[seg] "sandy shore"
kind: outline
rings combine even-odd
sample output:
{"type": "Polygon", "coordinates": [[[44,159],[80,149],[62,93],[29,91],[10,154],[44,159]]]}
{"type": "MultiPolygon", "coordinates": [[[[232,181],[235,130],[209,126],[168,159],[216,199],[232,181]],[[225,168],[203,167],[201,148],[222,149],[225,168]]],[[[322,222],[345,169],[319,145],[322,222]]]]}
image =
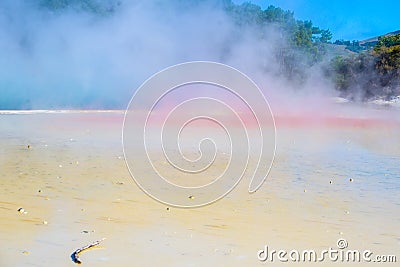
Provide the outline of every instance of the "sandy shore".
{"type": "MultiPolygon", "coordinates": [[[[248,181],[244,181],[225,198],[209,206],[193,209],[170,208],[151,199],[140,190],[130,176],[124,161],[121,142],[121,129],[123,114],[116,112],[102,113],[69,113],[18,115],[0,114],[0,208],[2,216],[0,223],[0,266],[74,266],[70,256],[74,250],[99,239],[106,238],[98,247],[82,254],[81,259],[86,266],[265,266],[270,263],[257,260],[257,252],[266,245],[271,249],[299,250],[308,249],[322,250],[330,247],[337,248],[336,243],[339,238],[346,238],[350,249],[370,250],[377,254],[395,254],[400,262],[400,198],[400,129],[398,124],[378,120],[332,118],[308,124],[305,118],[278,118],[276,159],[267,181],[256,194],[247,194],[248,181]],[[25,212],[17,212],[22,207],[25,212]]],[[[320,266],[337,265],[326,260],[320,266]]],[[[345,263],[349,266],[362,266],[363,264],[345,263]]],[[[308,266],[307,262],[294,264],[308,266]]]]}

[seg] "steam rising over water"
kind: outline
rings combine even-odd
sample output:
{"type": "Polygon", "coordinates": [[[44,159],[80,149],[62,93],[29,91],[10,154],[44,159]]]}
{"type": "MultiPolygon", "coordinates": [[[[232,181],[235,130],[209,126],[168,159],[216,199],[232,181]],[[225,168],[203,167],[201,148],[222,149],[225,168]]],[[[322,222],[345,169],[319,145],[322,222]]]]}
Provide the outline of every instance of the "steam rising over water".
{"type": "Polygon", "coordinates": [[[140,84],[153,74],[168,66],[186,61],[201,60],[217,61],[234,66],[254,79],[269,98],[292,96],[303,87],[302,94],[311,94],[318,97],[332,94],[332,89],[329,83],[321,78],[318,68],[311,70],[308,81],[304,86],[290,86],[284,78],[278,76],[279,70],[277,59],[274,55],[275,48],[283,46],[285,41],[272,25],[259,30],[248,27],[237,27],[221,6],[212,1],[205,1],[192,8],[181,7],[176,2],[138,1],[123,1],[113,12],[100,15],[82,10],[71,8],[52,10],[39,5],[39,1],[27,2],[1,1],[0,9],[0,109],[89,109],[125,109],[132,94],[140,84]],[[260,35],[266,36],[261,41],[260,35]]]}

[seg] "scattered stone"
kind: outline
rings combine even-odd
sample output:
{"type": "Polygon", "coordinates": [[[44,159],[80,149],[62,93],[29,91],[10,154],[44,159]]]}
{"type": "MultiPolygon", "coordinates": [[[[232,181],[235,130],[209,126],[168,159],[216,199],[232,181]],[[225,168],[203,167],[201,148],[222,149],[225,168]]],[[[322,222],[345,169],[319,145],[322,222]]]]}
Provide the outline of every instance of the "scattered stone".
{"type": "Polygon", "coordinates": [[[196,198],[195,197],[191,195],[192,196],[187,197],[192,200],[196,198]]]}
{"type": "Polygon", "coordinates": [[[28,251],[23,251],[22,254],[23,254],[27,255],[31,253],[28,251]]]}
{"type": "Polygon", "coordinates": [[[42,223],[45,225],[49,224],[48,223],[45,219],[42,223]]]}
{"type": "Polygon", "coordinates": [[[19,213],[24,214],[25,213],[25,209],[21,207],[22,208],[20,208],[17,210],[19,213]]]}
{"type": "Polygon", "coordinates": [[[29,149],[32,147],[28,144],[27,147],[29,149]]]}
{"type": "Polygon", "coordinates": [[[339,232],[340,236],[341,235],[345,234],[343,232],[339,232]]]}
{"type": "Polygon", "coordinates": [[[351,213],[349,211],[345,211],[346,215],[347,214],[351,213]]]}
{"type": "Polygon", "coordinates": [[[87,230],[84,230],[80,232],[84,234],[94,233],[96,231],[94,230],[90,230],[92,231],[87,230]]]}
{"type": "Polygon", "coordinates": [[[331,180],[328,182],[331,184],[333,184],[333,181],[331,180]]]}
{"type": "Polygon", "coordinates": [[[38,193],[41,193],[43,191],[40,189],[39,188],[38,193]]]}
{"type": "Polygon", "coordinates": [[[59,167],[60,168],[64,167],[60,164],[59,167]]]}
{"type": "Polygon", "coordinates": [[[170,209],[171,208],[167,207],[166,210],[169,211],[170,209]]]}
{"type": "Polygon", "coordinates": [[[351,178],[348,180],[351,182],[355,181],[351,178]]]}
{"type": "Polygon", "coordinates": [[[306,191],[308,190],[304,189],[304,193],[308,192],[306,191]]]}

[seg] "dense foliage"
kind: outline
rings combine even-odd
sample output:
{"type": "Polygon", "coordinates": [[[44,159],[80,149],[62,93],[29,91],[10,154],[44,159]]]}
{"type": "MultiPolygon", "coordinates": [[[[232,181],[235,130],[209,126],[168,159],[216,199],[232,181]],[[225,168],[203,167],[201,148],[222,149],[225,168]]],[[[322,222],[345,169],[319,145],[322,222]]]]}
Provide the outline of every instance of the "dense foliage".
{"type": "Polygon", "coordinates": [[[80,11],[88,12],[99,15],[103,15],[108,14],[114,12],[117,7],[121,5],[121,1],[111,0],[39,0],[39,5],[44,8],[53,11],[59,11],[70,8],[80,11]]]}
{"type": "Polygon", "coordinates": [[[363,100],[372,98],[383,97],[389,99],[392,97],[400,95],[400,34],[397,35],[380,37],[377,43],[372,50],[353,55],[349,57],[337,57],[333,60],[328,73],[335,81],[338,90],[342,92],[344,96],[359,98],[363,100]]]}

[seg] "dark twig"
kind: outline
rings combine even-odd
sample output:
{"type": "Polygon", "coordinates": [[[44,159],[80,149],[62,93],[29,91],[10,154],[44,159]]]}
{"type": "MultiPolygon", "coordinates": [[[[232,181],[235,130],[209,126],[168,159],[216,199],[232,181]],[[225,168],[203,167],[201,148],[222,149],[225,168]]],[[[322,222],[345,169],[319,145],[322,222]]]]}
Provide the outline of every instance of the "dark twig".
{"type": "Polygon", "coordinates": [[[103,239],[96,241],[90,244],[83,247],[77,249],[71,254],[71,258],[73,262],[77,264],[81,264],[82,263],[79,257],[79,254],[84,251],[95,246],[99,245],[99,243],[106,239],[104,237],[103,239]]]}

